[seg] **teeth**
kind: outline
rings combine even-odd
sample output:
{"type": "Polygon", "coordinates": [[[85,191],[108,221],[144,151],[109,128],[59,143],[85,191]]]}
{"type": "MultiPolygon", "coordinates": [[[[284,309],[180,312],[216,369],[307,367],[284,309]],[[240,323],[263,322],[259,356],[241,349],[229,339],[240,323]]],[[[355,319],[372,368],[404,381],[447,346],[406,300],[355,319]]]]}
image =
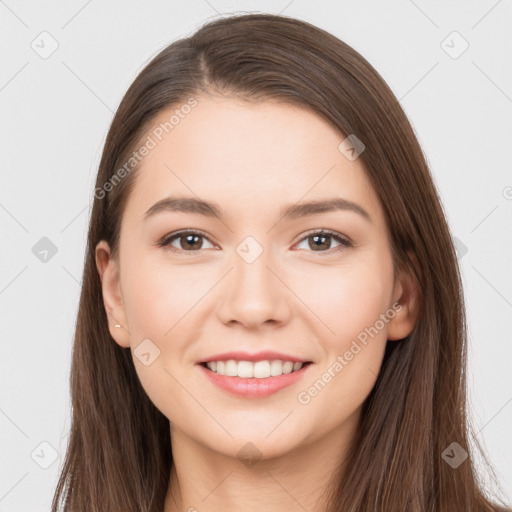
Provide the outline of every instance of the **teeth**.
{"type": "Polygon", "coordinates": [[[243,378],[267,378],[271,376],[278,376],[296,371],[303,367],[303,363],[298,362],[294,363],[289,361],[273,360],[271,361],[267,360],[255,362],[245,361],[228,360],[226,361],[216,361],[207,363],[207,367],[212,371],[218,374],[228,376],[237,376],[243,378]]]}

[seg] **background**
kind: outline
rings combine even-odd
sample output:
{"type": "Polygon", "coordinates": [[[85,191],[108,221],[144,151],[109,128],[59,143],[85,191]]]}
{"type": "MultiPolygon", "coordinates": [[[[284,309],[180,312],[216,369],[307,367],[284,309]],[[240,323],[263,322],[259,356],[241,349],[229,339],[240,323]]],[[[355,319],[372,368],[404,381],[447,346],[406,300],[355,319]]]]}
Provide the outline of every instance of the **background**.
{"type": "Polygon", "coordinates": [[[0,216],[2,239],[0,277],[1,337],[0,360],[0,512],[48,511],[64,455],[70,422],[69,367],[94,180],[105,137],[113,114],[131,81],[154,55],[173,40],[190,35],[205,21],[234,12],[270,12],[301,18],[330,32],[360,51],[388,82],[411,120],[432,169],[456,243],[465,286],[470,340],[468,378],[471,415],[477,440],[487,452],[502,488],[495,491],[509,504],[512,496],[512,347],[509,323],[512,318],[512,174],[510,146],[512,139],[512,39],[510,35],[512,8],[511,0],[453,1],[400,0],[386,1],[235,1],[215,0],[126,2],[85,0],[34,2],[0,1],[0,67],[1,163],[0,216]]]}

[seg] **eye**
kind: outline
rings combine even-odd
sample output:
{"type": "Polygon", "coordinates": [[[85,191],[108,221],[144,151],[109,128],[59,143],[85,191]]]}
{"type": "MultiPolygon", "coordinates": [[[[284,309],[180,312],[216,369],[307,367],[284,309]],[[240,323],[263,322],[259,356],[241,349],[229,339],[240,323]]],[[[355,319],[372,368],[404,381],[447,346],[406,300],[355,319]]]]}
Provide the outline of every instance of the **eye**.
{"type": "Polygon", "coordinates": [[[331,248],[333,251],[338,251],[348,247],[353,247],[351,241],[335,232],[327,230],[316,230],[318,231],[311,232],[304,238],[303,238],[299,244],[305,241],[308,242],[308,247],[314,252],[330,252],[331,248]],[[332,246],[331,239],[335,239],[340,245],[332,249],[331,244],[332,246]]]}
{"type": "Polygon", "coordinates": [[[167,247],[172,252],[195,252],[198,250],[206,248],[201,240],[207,240],[211,244],[208,238],[200,232],[196,231],[182,231],[177,233],[172,233],[161,240],[157,245],[161,247],[167,247]],[[176,241],[179,245],[179,248],[172,244],[176,241]]]}
{"type": "MultiPolygon", "coordinates": [[[[156,244],[160,247],[166,247],[172,252],[196,252],[201,249],[205,249],[204,244],[202,240],[205,240],[215,248],[206,235],[198,231],[185,230],[168,235],[156,244]],[[177,248],[175,242],[179,245],[177,248]]],[[[314,252],[328,252],[341,250],[348,247],[354,246],[349,239],[344,237],[338,233],[328,230],[319,230],[308,233],[297,246],[305,241],[309,241],[308,246],[314,252]],[[331,239],[336,240],[339,245],[333,249],[331,239]]]]}

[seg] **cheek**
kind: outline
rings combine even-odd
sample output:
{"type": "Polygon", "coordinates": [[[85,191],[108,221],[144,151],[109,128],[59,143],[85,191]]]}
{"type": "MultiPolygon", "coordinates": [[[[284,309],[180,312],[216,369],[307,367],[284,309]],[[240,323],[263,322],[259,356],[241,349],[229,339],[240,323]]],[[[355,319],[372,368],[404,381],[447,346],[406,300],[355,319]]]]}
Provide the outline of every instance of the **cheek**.
{"type": "MultiPolygon", "coordinates": [[[[162,340],[167,336],[172,336],[172,329],[193,309],[201,306],[197,302],[206,294],[212,285],[209,279],[204,279],[201,273],[194,270],[192,266],[177,265],[173,266],[159,263],[147,257],[145,262],[142,258],[134,269],[125,276],[124,285],[125,306],[131,329],[131,335],[149,337],[153,336],[157,340],[162,340]]],[[[184,326],[186,322],[178,325],[184,326]]]]}
{"type": "Polygon", "coordinates": [[[367,397],[375,384],[382,362],[387,341],[387,324],[381,320],[381,315],[387,311],[392,279],[392,267],[384,265],[371,264],[361,264],[339,269],[335,272],[332,268],[323,275],[318,272],[314,287],[304,288],[304,300],[322,321],[316,331],[324,352],[324,356],[314,377],[304,385],[297,399],[305,411],[312,416],[322,417],[327,409],[331,415],[325,419],[326,427],[334,427],[358,409],[367,397]]]}
{"type": "MultiPolygon", "coordinates": [[[[297,294],[320,321],[321,330],[317,329],[329,350],[342,349],[367,328],[373,326],[378,320],[380,315],[387,310],[392,291],[392,263],[384,258],[379,259],[372,254],[355,256],[342,265],[335,267],[320,266],[309,272],[307,283],[295,278],[297,294]]],[[[386,336],[386,330],[379,324],[382,338],[386,336]]]]}
{"type": "MultiPolygon", "coordinates": [[[[165,263],[157,263],[150,258],[133,254],[133,259],[129,263],[123,277],[123,294],[125,298],[125,309],[129,320],[131,344],[135,368],[142,386],[154,405],[168,418],[183,408],[183,402],[187,400],[187,394],[178,383],[186,381],[189,361],[187,357],[187,346],[196,335],[197,324],[191,320],[201,307],[200,299],[211,287],[211,283],[191,267],[169,265],[165,263]],[[148,344],[151,361],[147,366],[137,355],[143,351],[137,347],[145,339],[151,340],[155,345],[148,344]]],[[[189,418],[200,412],[194,409],[189,411],[189,418]]]]}

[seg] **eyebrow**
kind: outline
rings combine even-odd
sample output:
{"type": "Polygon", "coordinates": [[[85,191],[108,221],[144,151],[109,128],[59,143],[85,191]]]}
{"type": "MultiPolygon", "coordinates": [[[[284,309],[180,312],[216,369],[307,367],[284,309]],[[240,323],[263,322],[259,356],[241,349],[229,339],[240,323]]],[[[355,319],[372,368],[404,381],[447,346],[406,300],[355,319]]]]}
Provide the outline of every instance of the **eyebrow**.
{"type": "MultiPolygon", "coordinates": [[[[356,203],[342,198],[329,198],[331,199],[318,200],[295,204],[286,206],[281,212],[281,219],[295,219],[307,216],[337,211],[351,211],[360,215],[371,223],[372,221],[370,215],[363,207],[356,203]]],[[[173,197],[171,196],[157,202],[147,210],[144,216],[144,220],[162,212],[176,212],[197,214],[218,219],[223,219],[222,209],[218,204],[192,197],[173,197]]]]}

